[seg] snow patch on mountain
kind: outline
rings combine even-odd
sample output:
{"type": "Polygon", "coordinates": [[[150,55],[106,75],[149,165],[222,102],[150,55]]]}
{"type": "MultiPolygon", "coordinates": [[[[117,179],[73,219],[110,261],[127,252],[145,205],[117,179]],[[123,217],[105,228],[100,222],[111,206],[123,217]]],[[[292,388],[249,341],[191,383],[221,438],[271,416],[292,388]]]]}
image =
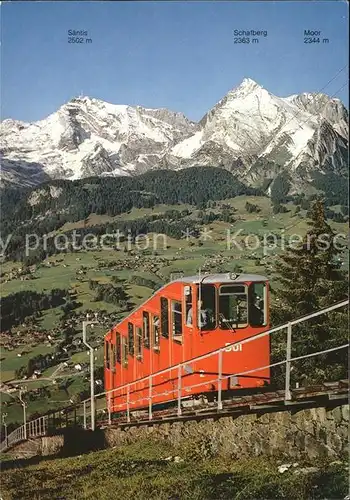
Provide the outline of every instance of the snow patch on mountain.
{"type": "Polygon", "coordinates": [[[190,157],[196,150],[198,150],[203,143],[203,131],[198,131],[193,135],[176,145],[171,149],[170,153],[176,156],[186,158],[190,157]]]}

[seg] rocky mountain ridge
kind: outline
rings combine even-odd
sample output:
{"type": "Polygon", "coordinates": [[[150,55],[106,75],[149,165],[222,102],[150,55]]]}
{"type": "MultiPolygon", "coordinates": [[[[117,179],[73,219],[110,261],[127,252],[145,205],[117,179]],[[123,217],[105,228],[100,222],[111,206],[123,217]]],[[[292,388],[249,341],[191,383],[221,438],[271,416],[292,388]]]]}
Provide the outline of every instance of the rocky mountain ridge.
{"type": "Polygon", "coordinates": [[[178,169],[196,166],[221,166],[234,173],[241,181],[254,186],[260,186],[276,177],[282,171],[288,173],[295,190],[311,183],[315,172],[326,174],[344,175],[347,170],[348,142],[348,113],[341,101],[322,94],[305,93],[282,98],[274,95],[247,77],[239,86],[231,90],[197,123],[191,121],[182,114],[164,109],[151,109],[139,106],[116,105],[88,97],[78,97],[61,106],[58,111],[41,121],[29,123],[8,119],[1,123],[1,153],[2,172],[1,185],[36,185],[43,181],[56,178],[75,179],[92,176],[106,176],[135,175],[153,169],[178,169]]]}

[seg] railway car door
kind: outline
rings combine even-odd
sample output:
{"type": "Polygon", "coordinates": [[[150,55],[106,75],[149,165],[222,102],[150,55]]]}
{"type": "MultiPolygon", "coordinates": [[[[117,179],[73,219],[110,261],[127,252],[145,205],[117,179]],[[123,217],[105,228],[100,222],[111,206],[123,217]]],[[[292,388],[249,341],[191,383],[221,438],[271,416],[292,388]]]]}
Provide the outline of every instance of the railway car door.
{"type": "Polygon", "coordinates": [[[185,337],[185,326],[184,328],[185,320],[184,305],[183,296],[180,295],[177,299],[171,299],[171,331],[172,335],[171,342],[171,364],[174,365],[184,361],[184,351],[186,342],[185,337]]]}
{"type": "Polygon", "coordinates": [[[151,352],[151,332],[150,313],[151,312],[144,310],[142,314],[143,336],[144,351],[143,360],[141,366],[140,364],[141,370],[138,375],[139,378],[143,377],[152,372],[152,368],[151,363],[152,359],[151,352]]]}
{"type": "Polygon", "coordinates": [[[112,388],[112,383],[110,371],[110,342],[109,340],[105,340],[105,367],[106,371],[105,376],[105,386],[106,390],[108,390],[112,388]]]}
{"type": "Polygon", "coordinates": [[[210,332],[216,329],[217,325],[216,312],[217,307],[216,304],[216,289],[215,285],[211,284],[200,284],[198,291],[197,314],[197,326],[201,333],[210,332]]]}
{"type": "Polygon", "coordinates": [[[152,313],[151,316],[151,326],[150,330],[151,334],[150,346],[151,354],[151,373],[158,371],[160,371],[161,367],[160,360],[160,320],[159,313],[156,314],[152,313]]]}
{"type": "MultiPolygon", "coordinates": [[[[109,360],[111,376],[111,388],[115,388],[117,384],[117,380],[116,359],[116,351],[115,338],[115,334],[110,344],[109,353],[109,360]]],[[[114,400],[114,393],[112,393],[110,400],[111,409],[112,409],[114,400]]]]}
{"type": "Polygon", "coordinates": [[[115,346],[112,342],[112,338],[105,341],[105,390],[109,391],[114,388],[116,383],[115,376],[116,369],[115,368],[115,346]]]}
{"type": "Polygon", "coordinates": [[[194,303],[196,298],[195,287],[190,285],[184,285],[183,292],[183,308],[184,312],[183,325],[184,335],[185,341],[184,346],[183,359],[189,359],[195,357],[194,333],[196,328],[196,324],[195,320],[196,316],[195,304],[194,303]]]}

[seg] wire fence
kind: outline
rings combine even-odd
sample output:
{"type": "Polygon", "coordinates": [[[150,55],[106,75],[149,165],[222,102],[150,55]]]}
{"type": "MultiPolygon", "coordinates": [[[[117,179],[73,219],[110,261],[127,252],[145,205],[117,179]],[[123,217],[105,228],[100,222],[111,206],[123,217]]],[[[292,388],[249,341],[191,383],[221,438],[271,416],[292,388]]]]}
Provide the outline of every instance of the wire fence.
{"type": "Polygon", "coordinates": [[[117,388],[97,394],[93,400],[95,404],[91,405],[91,397],[76,404],[57,411],[53,411],[45,415],[25,423],[9,434],[0,444],[0,452],[6,451],[17,443],[56,432],[65,427],[74,426],[95,430],[95,416],[98,425],[101,420],[106,424],[106,416],[108,416],[107,425],[112,423],[115,414],[124,416],[126,422],[130,422],[132,412],[141,408],[143,412],[148,412],[147,420],[152,421],[154,408],[161,399],[177,404],[177,415],[181,416],[184,401],[194,389],[213,384],[215,388],[217,412],[223,409],[222,395],[224,382],[230,379],[249,375],[279,366],[285,366],[285,376],[284,399],[289,402],[292,398],[291,389],[291,377],[292,363],[302,360],[349,348],[349,342],[324,350],[310,353],[300,356],[292,357],[292,327],[348,305],[350,300],[345,300],[334,305],[255,335],[245,339],[230,343],[221,348],[151,374],[147,376],[122,385],[117,388]],[[222,369],[224,353],[238,344],[244,345],[274,334],[286,330],[286,355],[284,360],[236,373],[224,374],[222,369]],[[217,372],[214,377],[195,384],[183,383],[189,378],[188,367],[201,361],[215,356],[217,360],[217,372]],[[160,377],[168,382],[172,381],[172,389],[168,388],[162,392],[156,389],[155,382],[160,377]],[[136,399],[137,393],[141,393],[140,397],[136,399]]]}

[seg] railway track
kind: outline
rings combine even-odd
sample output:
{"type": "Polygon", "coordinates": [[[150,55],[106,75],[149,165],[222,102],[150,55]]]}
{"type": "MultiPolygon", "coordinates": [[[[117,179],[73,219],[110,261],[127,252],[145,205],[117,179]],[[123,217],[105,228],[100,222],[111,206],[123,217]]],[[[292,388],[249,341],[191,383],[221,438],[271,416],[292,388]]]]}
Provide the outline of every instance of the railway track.
{"type": "MultiPolygon", "coordinates": [[[[264,392],[241,395],[223,394],[222,406],[220,410],[217,401],[202,403],[198,401],[194,402],[192,406],[182,406],[180,415],[176,400],[173,405],[166,408],[154,407],[149,420],[150,413],[146,410],[130,411],[128,421],[127,414],[113,414],[110,421],[103,416],[97,419],[97,426],[101,429],[109,427],[125,429],[144,425],[151,426],[169,422],[180,422],[194,420],[198,421],[206,419],[219,419],[226,416],[237,417],[241,415],[270,413],[284,411],[299,411],[300,409],[322,407],[330,408],[349,403],[349,380],[341,380],[337,382],[330,382],[291,390],[291,399],[286,399],[284,390],[271,391],[267,388],[264,392]]],[[[16,429],[0,445],[0,451],[4,452],[16,445],[29,439],[62,434],[68,428],[82,428],[89,429],[89,424],[83,427],[80,414],[80,422],[77,415],[72,407],[73,413],[73,420],[69,420],[67,410],[53,413],[65,414],[67,418],[52,422],[48,414],[26,423],[26,432],[23,425],[16,429]]]]}
{"type": "Polygon", "coordinates": [[[285,390],[270,391],[262,393],[228,398],[222,400],[222,409],[218,409],[216,401],[196,404],[191,407],[182,407],[180,416],[177,412],[176,403],[169,408],[159,410],[154,408],[151,421],[147,411],[130,412],[130,421],[127,421],[126,415],[114,416],[110,422],[104,419],[98,421],[98,427],[127,427],[145,425],[153,425],[168,422],[192,420],[200,420],[208,418],[221,418],[225,416],[237,416],[252,413],[260,413],[297,410],[303,408],[322,406],[335,406],[349,403],[349,380],[343,380],[336,382],[326,382],[322,384],[306,387],[291,390],[291,400],[285,400],[285,390]]]}

